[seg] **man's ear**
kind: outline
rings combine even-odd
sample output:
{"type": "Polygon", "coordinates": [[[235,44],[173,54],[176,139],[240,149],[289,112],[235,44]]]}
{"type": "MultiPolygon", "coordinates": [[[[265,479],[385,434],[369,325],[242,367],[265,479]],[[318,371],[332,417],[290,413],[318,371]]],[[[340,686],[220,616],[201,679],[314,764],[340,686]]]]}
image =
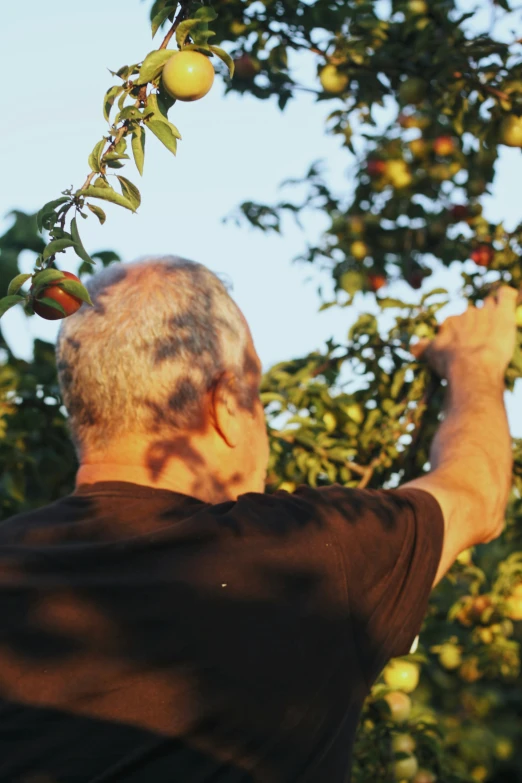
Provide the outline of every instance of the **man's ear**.
{"type": "Polygon", "coordinates": [[[240,433],[239,408],[237,401],[237,382],[235,376],[229,371],[225,371],[216,381],[213,388],[211,399],[211,417],[216,430],[230,448],[234,448],[238,445],[240,433]]]}

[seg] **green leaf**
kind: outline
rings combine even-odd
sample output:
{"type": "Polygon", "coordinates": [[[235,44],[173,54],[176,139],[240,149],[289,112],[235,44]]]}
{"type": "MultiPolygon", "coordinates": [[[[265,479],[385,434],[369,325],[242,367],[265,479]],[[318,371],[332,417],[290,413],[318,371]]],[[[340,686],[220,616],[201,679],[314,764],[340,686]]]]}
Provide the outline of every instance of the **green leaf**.
{"type": "Polygon", "coordinates": [[[116,161],[125,159],[129,159],[129,155],[115,151],[106,153],[103,157],[103,162],[108,161],[116,161]]]}
{"type": "Polygon", "coordinates": [[[87,186],[89,187],[77,191],[75,195],[102,199],[121,206],[134,212],[135,210],[132,203],[126,198],[118,193],[110,186],[105,187],[87,186]]]}
{"type": "Polygon", "coordinates": [[[88,292],[84,285],[80,282],[72,280],[66,278],[59,282],[58,286],[67,292],[80,299],[88,304],[93,305],[88,292]]]}
{"type": "Polygon", "coordinates": [[[94,181],[94,186],[98,188],[110,188],[110,186],[106,180],[103,176],[99,176],[101,177],[97,177],[94,181]]]}
{"type": "Polygon", "coordinates": [[[43,297],[41,298],[37,297],[37,301],[50,307],[57,310],[64,315],[66,315],[65,311],[62,305],[57,302],[53,299],[49,297],[43,297]]]}
{"type": "Polygon", "coordinates": [[[110,88],[106,93],[104,97],[103,108],[103,115],[106,121],[110,122],[110,112],[115,101],[118,96],[124,89],[122,85],[117,85],[110,88]]]}
{"type": "Polygon", "coordinates": [[[106,220],[106,215],[104,211],[98,206],[87,203],[87,207],[92,213],[96,215],[102,225],[106,220]]]}
{"type": "Polygon", "coordinates": [[[137,126],[132,134],[131,141],[131,146],[135,163],[140,175],[143,175],[145,140],[145,134],[142,126],[137,126]]]}
{"type": "Polygon", "coordinates": [[[100,157],[107,140],[103,139],[96,144],[88,158],[88,165],[90,166],[91,170],[97,173],[100,173],[100,157]]]}
{"type": "Polygon", "coordinates": [[[47,202],[39,211],[36,216],[37,226],[38,230],[41,231],[43,226],[42,223],[46,216],[52,215],[56,207],[61,205],[65,203],[70,200],[68,197],[63,197],[47,202]]]}
{"type": "Polygon", "coordinates": [[[137,107],[133,106],[127,106],[120,112],[116,116],[115,121],[115,125],[121,121],[126,120],[134,120],[142,118],[142,113],[137,107]]]}
{"type": "Polygon", "coordinates": [[[141,197],[140,193],[138,189],[134,184],[124,177],[117,175],[117,177],[120,182],[122,189],[123,195],[133,204],[135,209],[139,207],[141,203],[141,197]]]}
{"type": "Polygon", "coordinates": [[[189,19],[180,23],[177,28],[176,33],[176,41],[180,50],[183,48],[187,38],[190,34],[193,29],[198,27],[202,23],[197,19],[189,19]]]}
{"type": "Polygon", "coordinates": [[[235,67],[233,59],[225,50],[220,47],[211,45],[210,50],[217,56],[228,66],[230,78],[232,78],[234,74],[235,67]]]}
{"type": "Polygon", "coordinates": [[[166,62],[176,53],[171,50],[162,49],[150,52],[144,60],[135,84],[139,85],[148,83],[157,77],[161,72],[166,62]]]}
{"type": "Polygon", "coordinates": [[[182,138],[180,133],[176,126],[175,126],[168,120],[164,106],[159,102],[158,97],[155,93],[151,93],[148,97],[148,100],[146,112],[148,114],[152,113],[152,119],[147,121],[160,121],[165,123],[170,129],[173,135],[178,139],[182,138]]]}
{"type": "Polygon", "coordinates": [[[74,243],[71,239],[67,238],[52,240],[43,250],[42,257],[44,261],[52,255],[56,253],[64,250],[69,247],[73,247],[74,243]]]}
{"type": "Polygon", "coordinates": [[[147,126],[166,147],[170,151],[176,156],[177,144],[176,136],[171,129],[170,124],[163,121],[153,120],[147,121],[147,126]]]}
{"type": "Polygon", "coordinates": [[[8,296],[16,294],[20,290],[23,285],[32,275],[30,274],[20,274],[13,278],[10,283],[7,292],[8,296]]]}
{"type": "Polygon", "coordinates": [[[9,295],[0,299],[0,317],[4,315],[6,311],[12,307],[20,302],[25,301],[26,297],[19,295],[9,295]]]}
{"type": "Polygon", "coordinates": [[[194,15],[195,18],[202,22],[208,23],[213,21],[218,17],[217,13],[214,9],[209,6],[203,6],[198,9],[194,15]]]}
{"type": "Polygon", "coordinates": [[[75,244],[74,247],[76,254],[84,261],[88,263],[94,264],[94,262],[88,254],[84,247],[79,234],[77,225],[76,216],[71,221],[71,234],[75,244]]]}
{"type": "Polygon", "coordinates": [[[50,283],[63,279],[64,275],[62,271],[54,269],[46,269],[41,272],[36,274],[33,280],[31,291],[37,296],[41,289],[50,283]]]}
{"type": "Polygon", "coordinates": [[[172,22],[173,15],[177,7],[177,0],[156,0],[153,5],[150,12],[152,35],[153,39],[159,27],[170,17],[172,22]]]}

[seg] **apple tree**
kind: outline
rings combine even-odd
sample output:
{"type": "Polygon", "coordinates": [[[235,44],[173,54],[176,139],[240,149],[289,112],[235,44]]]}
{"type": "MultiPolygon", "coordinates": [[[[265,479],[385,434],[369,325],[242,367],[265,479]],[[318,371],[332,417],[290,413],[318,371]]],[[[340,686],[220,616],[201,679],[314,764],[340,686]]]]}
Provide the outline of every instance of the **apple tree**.
{"type": "MultiPolygon", "coordinates": [[[[332,293],[321,297],[321,310],[367,300],[395,319],[386,333],[373,313],[362,313],[342,343],[331,339],[324,348],[278,364],[266,372],[261,390],[272,440],[268,490],[339,483],[347,487],[392,488],[429,469],[429,449],[444,401],[445,386],[409,351],[412,338],[436,336],[438,311],[449,301],[447,288],[429,286],[432,272],[458,265],[462,296],[477,304],[501,283],[522,288],[522,222],[513,228],[493,221],[483,203],[495,185],[495,165],[502,147],[522,148],[522,62],[515,29],[500,40],[476,21],[485,7],[508,31],[514,14],[508,0],[497,0],[472,10],[455,0],[330,0],[217,0],[212,4],[155,0],[150,11],[153,39],[161,30],[162,41],[137,63],[118,69],[102,103],[108,129],[91,151],[86,182],[47,202],[35,217],[16,212],[13,224],[0,240],[0,312],[20,303],[28,317],[67,317],[69,308],[90,300],[80,278],[92,273],[96,263],[118,263],[111,252],[89,253],[80,239],[78,218],[93,215],[102,223],[107,219],[99,201],[136,211],[141,199],[137,185],[116,171],[132,158],[140,176],[144,173],[145,139],[153,136],[175,155],[180,136],[174,124],[176,100],[200,100],[212,86],[215,65],[227,84],[224,92],[245,92],[260,100],[275,100],[281,110],[304,89],[315,92],[327,133],[337,136],[351,166],[344,191],[337,194],[317,160],[296,182],[307,195],[270,205],[245,200],[230,218],[263,231],[281,232],[289,216],[302,222],[314,210],[327,217],[328,228],[317,242],[304,248],[300,261],[329,271],[332,293]],[[65,276],[57,261],[66,248],[73,248],[81,261],[77,279],[65,276]],[[16,261],[22,248],[35,252],[35,273],[21,276],[16,261]],[[313,87],[298,81],[302,58],[313,61],[316,77],[313,87]],[[404,300],[390,295],[388,286],[402,279],[412,290],[404,300]],[[183,62],[196,63],[190,79],[183,62]]],[[[520,780],[522,776],[522,682],[519,663],[522,634],[522,439],[513,439],[514,472],[505,533],[493,543],[464,552],[433,593],[417,650],[388,664],[368,698],[359,728],[353,772],[356,783],[397,780],[431,782],[520,780]]],[[[31,363],[18,360],[2,339],[0,449],[6,469],[2,477],[2,515],[47,503],[72,489],[75,465],[56,381],[52,346],[38,339],[31,363]]],[[[517,313],[520,337],[505,379],[507,391],[515,393],[522,370],[522,304],[517,313]]]]}

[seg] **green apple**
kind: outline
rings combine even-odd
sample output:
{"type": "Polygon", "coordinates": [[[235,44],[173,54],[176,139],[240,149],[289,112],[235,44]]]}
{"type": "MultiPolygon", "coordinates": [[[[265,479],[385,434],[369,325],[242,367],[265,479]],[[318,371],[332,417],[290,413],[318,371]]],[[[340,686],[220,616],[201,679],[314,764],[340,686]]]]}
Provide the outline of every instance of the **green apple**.
{"type": "Polygon", "coordinates": [[[329,64],[324,67],[319,74],[319,78],[324,91],[334,94],[340,94],[344,92],[349,83],[349,79],[348,75],[340,71],[333,65],[329,64]]]}

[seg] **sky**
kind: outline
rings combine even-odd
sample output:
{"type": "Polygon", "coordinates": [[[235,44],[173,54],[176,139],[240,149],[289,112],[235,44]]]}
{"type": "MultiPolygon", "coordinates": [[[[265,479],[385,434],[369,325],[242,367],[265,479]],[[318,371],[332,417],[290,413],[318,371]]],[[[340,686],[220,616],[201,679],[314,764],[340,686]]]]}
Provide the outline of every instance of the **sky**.
{"type": "MultiPolygon", "coordinates": [[[[115,249],[126,262],[150,255],[172,254],[200,261],[232,283],[232,294],[248,320],[265,371],[274,363],[322,349],[330,336],[342,341],[360,312],[380,312],[371,295],[358,294],[352,308],[330,308],[320,313],[319,284],[326,295],[333,290],[329,273],[291,260],[328,225],[323,215],[308,216],[304,234],[289,220],[281,237],[222,222],[244,199],[273,204],[284,194],[277,188],[284,179],[303,176],[312,160],[323,159],[330,181],[340,193],[349,190],[355,161],[337,138],[325,135],[325,117],[341,104],[339,100],[317,103],[313,94],[302,90],[281,113],[274,100],[264,101],[236,94],[224,95],[224,83],[218,76],[210,93],[202,101],[176,104],[169,115],[182,134],[176,159],[154,138],[148,138],[144,174],[141,180],[131,161],[121,172],[140,187],[143,202],[136,215],[108,204],[106,224],[102,227],[94,217],[81,222],[82,238],[89,251],[115,249]]],[[[160,33],[152,43],[148,18],[149,2],[134,0],[92,0],[82,4],[63,0],[25,0],[3,13],[0,29],[0,58],[4,112],[0,133],[0,233],[9,226],[8,212],[14,208],[32,213],[69,186],[79,187],[88,172],[87,157],[95,144],[108,129],[101,112],[103,94],[115,81],[108,70],[141,60],[161,42],[160,33]]],[[[522,151],[502,147],[493,196],[484,199],[486,215],[511,227],[521,219],[522,151]]],[[[58,325],[38,318],[26,319],[20,309],[15,307],[2,318],[2,330],[17,355],[30,358],[33,337],[55,341],[58,325]]],[[[459,263],[434,273],[418,292],[402,281],[389,286],[389,294],[415,303],[428,289],[443,286],[451,293],[451,303],[439,313],[439,319],[465,311],[467,302],[457,295],[460,284],[459,263]]],[[[521,382],[512,394],[505,394],[512,435],[522,437],[521,382]]],[[[316,62],[307,55],[298,59],[296,75],[302,87],[316,87],[316,62]]],[[[491,3],[481,0],[477,25],[490,23],[491,3]]],[[[71,252],[60,256],[61,267],[76,272],[79,262],[71,252]]],[[[22,271],[32,271],[34,256],[27,252],[21,259],[22,271]]],[[[396,310],[382,317],[383,328],[391,326],[396,310]]],[[[507,28],[498,34],[508,36],[507,28]]]]}

